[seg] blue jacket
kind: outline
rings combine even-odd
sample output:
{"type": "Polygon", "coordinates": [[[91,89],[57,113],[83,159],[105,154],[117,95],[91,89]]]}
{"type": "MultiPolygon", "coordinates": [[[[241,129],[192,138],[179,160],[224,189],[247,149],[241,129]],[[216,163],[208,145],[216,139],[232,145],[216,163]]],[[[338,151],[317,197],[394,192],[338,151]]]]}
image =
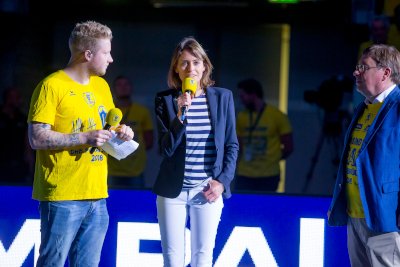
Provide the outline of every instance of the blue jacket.
{"type": "MultiPolygon", "coordinates": [[[[175,198],[180,194],[183,185],[185,164],[186,146],[186,119],[182,125],[177,116],[178,111],[177,98],[182,92],[176,89],[171,89],[157,94],[155,101],[155,107],[158,135],[158,144],[160,151],[164,158],[161,164],[157,178],[153,187],[152,192],[158,195],[170,198],[175,198]]],[[[238,152],[238,142],[236,134],[235,119],[235,111],[232,92],[226,89],[214,87],[207,87],[206,92],[211,118],[211,126],[214,133],[214,137],[217,154],[216,160],[212,170],[213,179],[220,181],[224,185],[225,191],[222,197],[227,198],[231,197],[230,184],[234,177],[238,152]]]]}
{"type": "MultiPolygon", "coordinates": [[[[386,98],[378,114],[369,129],[359,151],[359,155],[356,160],[357,173],[361,200],[365,215],[366,222],[369,228],[376,232],[388,232],[399,231],[397,224],[397,220],[400,210],[399,204],[400,150],[400,91],[397,85],[392,92],[386,98]]],[[[342,226],[347,224],[348,215],[346,210],[347,206],[345,191],[346,178],[345,173],[349,138],[354,127],[358,119],[362,114],[366,105],[364,102],[359,105],[354,114],[350,125],[345,137],[345,146],[339,167],[335,189],[330,208],[331,214],[329,220],[329,225],[334,226],[342,226]]]]}

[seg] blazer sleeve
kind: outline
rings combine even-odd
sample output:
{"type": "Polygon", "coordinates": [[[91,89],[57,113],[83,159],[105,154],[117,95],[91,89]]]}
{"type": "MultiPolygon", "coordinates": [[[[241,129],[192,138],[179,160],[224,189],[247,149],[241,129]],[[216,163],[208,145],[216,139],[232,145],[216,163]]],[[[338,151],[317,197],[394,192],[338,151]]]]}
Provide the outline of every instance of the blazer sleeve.
{"type": "Polygon", "coordinates": [[[224,152],[222,173],[216,179],[223,184],[225,188],[229,188],[235,174],[236,164],[238,153],[239,146],[236,133],[235,118],[235,111],[233,99],[232,92],[229,92],[228,102],[225,134],[224,147],[224,152]]]}
{"type": "Polygon", "coordinates": [[[157,126],[158,138],[158,143],[159,149],[162,155],[167,157],[171,157],[176,149],[181,143],[185,133],[186,129],[186,120],[182,124],[174,112],[170,112],[168,111],[173,110],[172,103],[168,103],[163,95],[157,95],[155,101],[155,109],[157,126]],[[171,122],[170,120],[170,116],[174,116],[171,122]]]}

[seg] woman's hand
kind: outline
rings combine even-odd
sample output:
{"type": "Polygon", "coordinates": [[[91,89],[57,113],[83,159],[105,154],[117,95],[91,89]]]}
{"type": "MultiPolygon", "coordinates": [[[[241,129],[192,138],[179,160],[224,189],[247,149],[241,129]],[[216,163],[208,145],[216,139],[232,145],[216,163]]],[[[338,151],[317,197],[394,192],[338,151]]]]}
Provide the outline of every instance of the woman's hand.
{"type": "Polygon", "coordinates": [[[194,97],[194,95],[190,95],[186,93],[185,93],[181,95],[177,98],[178,111],[179,110],[177,115],[180,120],[181,120],[182,114],[183,116],[181,109],[183,106],[187,106],[189,111],[189,108],[191,104],[192,100],[194,97]]]}
{"type": "Polygon", "coordinates": [[[209,180],[208,185],[208,186],[204,188],[201,192],[206,199],[210,202],[216,202],[223,192],[224,191],[224,187],[221,182],[220,182],[217,180],[209,180]]]}

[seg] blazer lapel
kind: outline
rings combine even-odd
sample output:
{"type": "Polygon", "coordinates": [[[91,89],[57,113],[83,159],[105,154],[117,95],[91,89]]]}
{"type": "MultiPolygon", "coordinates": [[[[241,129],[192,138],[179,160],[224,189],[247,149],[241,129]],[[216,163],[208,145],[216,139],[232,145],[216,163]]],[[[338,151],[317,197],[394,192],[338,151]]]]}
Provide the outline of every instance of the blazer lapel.
{"type": "Polygon", "coordinates": [[[212,128],[214,131],[214,136],[216,136],[215,132],[217,128],[216,126],[217,122],[217,108],[218,98],[218,94],[213,88],[209,87],[207,87],[206,90],[206,95],[209,107],[211,118],[211,124],[212,128]]]}
{"type": "Polygon", "coordinates": [[[360,103],[353,116],[353,118],[349,126],[345,136],[344,144],[347,145],[348,143],[348,139],[349,139],[352,132],[354,128],[354,126],[357,122],[360,116],[364,110],[366,105],[363,101],[362,103],[360,103]]]}
{"type": "Polygon", "coordinates": [[[179,111],[178,106],[177,104],[177,100],[178,96],[180,96],[182,93],[182,91],[177,89],[177,93],[175,94],[174,95],[172,98],[173,105],[175,113],[176,115],[179,111]]]}
{"type": "Polygon", "coordinates": [[[393,107],[397,102],[397,100],[399,96],[399,90],[397,86],[396,87],[389,95],[388,95],[383,104],[375,120],[372,124],[366,135],[363,143],[360,149],[360,153],[362,152],[371,140],[379,128],[382,124],[388,113],[393,107]]]}

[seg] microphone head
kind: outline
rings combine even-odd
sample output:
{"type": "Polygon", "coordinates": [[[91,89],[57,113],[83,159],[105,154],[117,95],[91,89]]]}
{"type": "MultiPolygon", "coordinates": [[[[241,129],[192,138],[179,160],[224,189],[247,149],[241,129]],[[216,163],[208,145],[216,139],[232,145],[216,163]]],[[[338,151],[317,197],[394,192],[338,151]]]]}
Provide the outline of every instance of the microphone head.
{"type": "Polygon", "coordinates": [[[111,126],[117,126],[121,120],[122,118],[122,113],[120,109],[118,108],[113,108],[107,113],[106,118],[106,124],[109,124],[111,126]]]}
{"type": "Polygon", "coordinates": [[[184,93],[188,91],[191,91],[191,94],[194,95],[196,91],[197,87],[197,85],[196,81],[192,78],[189,77],[185,79],[182,84],[182,92],[184,93]]]}

